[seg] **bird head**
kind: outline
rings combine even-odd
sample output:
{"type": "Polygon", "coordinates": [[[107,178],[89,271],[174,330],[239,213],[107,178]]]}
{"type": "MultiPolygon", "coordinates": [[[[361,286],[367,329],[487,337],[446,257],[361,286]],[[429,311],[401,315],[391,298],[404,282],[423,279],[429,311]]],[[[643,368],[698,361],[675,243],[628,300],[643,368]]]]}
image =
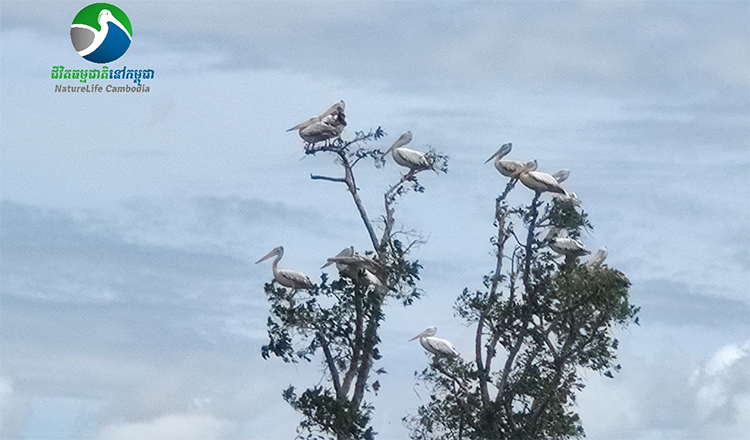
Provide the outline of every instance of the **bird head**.
{"type": "Polygon", "coordinates": [[[394,143],[384,154],[388,154],[390,152],[395,148],[398,148],[407,144],[411,142],[412,138],[412,134],[411,131],[405,131],[394,143]]]}
{"type": "Polygon", "coordinates": [[[102,9],[99,14],[97,19],[99,24],[103,24],[103,23],[108,21],[112,21],[114,17],[113,16],[110,10],[106,9],[102,9]]]}
{"type": "Polygon", "coordinates": [[[257,264],[270,258],[274,256],[278,256],[280,259],[283,255],[284,250],[283,246],[278,246],[270,251],[270,252],[256,262],[255,264],[257,264]]]}
{"type": "Polygon", "coordinates": [[[506,143],[501,146],[499,150],[495,152],[492,156],[485,161],[486,164],[497,157],[499,159],[505,156],[511,152],[512,148],[512,143],[506,143]]]}
{"type": "Polygon", "coordinates": [[[342,109],[342,111],[339,111],[337,115],[337,120],[341,125],[346,126],[347,124],[345,117],[345,114],[342,109]]]}
{"type": "Polygon", "coordinates": [[[345,248],[337,254],[334,258],[334,259],[331,258],[328,259],[326,264],[325,264],[320,268],[322,269],[329,266],[335,262],[334,260],[337,257],[352,256],[354,255],[354,246],[350,246],[345,248]]]}
{"type": "Polygon", "coordinates": [[[437,327],[435,326],[431,326],[426,329],[422,332],[409,340],[410,341],[412,341],[419,338],[424,337],[434,336],[435,335],[437,331],[437,327]]]}

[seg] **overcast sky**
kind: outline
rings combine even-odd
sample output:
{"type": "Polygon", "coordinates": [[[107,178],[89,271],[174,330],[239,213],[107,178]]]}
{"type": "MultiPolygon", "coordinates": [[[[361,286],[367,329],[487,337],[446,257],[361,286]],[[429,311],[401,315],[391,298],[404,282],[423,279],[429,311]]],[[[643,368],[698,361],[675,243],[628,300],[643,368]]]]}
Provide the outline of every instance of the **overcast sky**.
{"type": "MultiPolygon", "coordinates": [[[[422,285],[428,295],[409,309],[389,304],[382,330],[382,365],[388,372],[376,397],[374,425],[381,439],[406,439],[401,418],[421,403],[412,375],[429,361],[418,344],[405,341],[431,324],[465,353],[472,352],[472,331],[451,313],[454,299],[465,286],[475,290],[494,265],[490,242],[494,201],[506,181],[484,160],[504,142],[513,142],[516,157],[537,160],[542,171],[573,170],[566,186],[580,197],[596,229],[584,239],[589,248],[609,247],[609,263],[629,275],[633,302],[642,307],[641,324],[619,332],[621,373],[611,380],[590,372],[578,408],[590,439],[741,439],[750,431],[750,11],[747,1],[566,3],[558,2],[117,2],[133,22],[133,42],[127,53],[109,66],[156,70],[148,94],[55,94],[50,67],[91,68],[74,50],[69,38],[69,23],[86,2],[3,2],[0,6],[0,200],[0,437],[4,439],[290,439],[300,419],[280,397],[284,387],[317,385],[323,375],[317,364],[290,365],[260,358],[268,309],[261,286],[271,279],[270,264],[251,264],[274,246],[285,245],[284,267],[301,270],[318,280],[322,262],[348,244],[365,250],[369,240],[343,186],[309,180],[309,173],[338,174],[329,157],[302,157],[302,140],[285,129],[344,98],[349,122],[345,136],[380,125],[390,134],[379,146],[386,147],[407,128],[414,132],[414,148],[435,148],[451,156],[449,175],[424,175],[425,194],[411,194],[398,205],[397,220],[430,238],[415,254],[425,266],[422,285]]],[[[401,172],[391,161],[381,170],[358,165],[358,182],[371,216],[378,215],[383,191],[401,172]]],[[[530,194],[520,187],[511,197],[515,203],[528,202],[530,194]]]]}

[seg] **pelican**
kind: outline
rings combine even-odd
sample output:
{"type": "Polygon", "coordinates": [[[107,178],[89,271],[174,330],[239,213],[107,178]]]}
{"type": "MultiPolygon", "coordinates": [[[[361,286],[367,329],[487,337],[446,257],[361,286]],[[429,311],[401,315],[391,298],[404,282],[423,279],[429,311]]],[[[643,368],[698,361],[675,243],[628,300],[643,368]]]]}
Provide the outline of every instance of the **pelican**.
{"type": "Polygon", "coordinates": [[[353,246],[349,246],[341,251],[335,257],[327,258],[327,263],[322,266],[321,269],[335,263],[340,274],[355,281],[364,281],[368,284],[381,288],[385,288],[385,271],[382,265],[373,259],[361,254],[355,252],[353,246]]]}
{"type": "Polygon", "coordinates": [[[306,128],[315,123],[321,122],[325,117],[339,113],[343,113],[345,108],[345,104],[343,100],[342,100],[329,107],[324,113],[319,116],[312,117],[306,121],[302,122],[287,130],[287,132],[297,130],[302,130],[306,128]]]}
{"type": "Polygon", "coordinates": [[[549,174],[537,171],[537,161],[535,160],[525,164],[523,168],[515,173],[511,177],[517,178],[527,187],[537,192],[549,192],[560,193],[568,197],[569,193],[563,189],[555,178],[549,174]]]}
{"type": "Polygon", "coordinates": [[[500,149],[488,159],[485,162],[485,164],[494,159],[494,167],[504,176],[509,177],[513,177],[515,173],[524,168],[524,163],[514,160],[506,160],[502,158],[512,151],[512,143],[507,143],[502,145],[500,149]]]}
{"type": "Polygon", "coordinates": [[[412,341],[419,338],[420,343],[426,351],[439,356],[456,357],[460,355],[451,342],[441,338],[434,337],[437,331],[437,327],[431,326],[408,341],[412,341]]]}
{"type": "Polygon", "coordinates": [[[384,154],[385,155],[392,151],[392,156],[395,162],[399,165],[408,168],[412,171],[416,171],[428,169],[433,169],[434,162],[427,154],[406,148],[404,146],[412,141],[412,135],[410,131],[405,131],[384,154]]]}
{"type": "Polygon", "coordinates": [[[594,268],[600,267],[605,260],[608,254],[607,247],[602,247],[593,255],[585,265],[589,268],[593,269],[594,268]]]}
{"type": "Polygon", "coordinates": [[[275,280],[283,286],[295,289],[311,289],[315,287],[307,275],[301,272],[292,270],[278,268],[278,264],[283,256],[284,250],[283,246],[278,246],[272,250],[266,255],[257,261],[255,265],[275,256],[272,267],[275,280]]]}
{"type": "Polygon", "coordinates": [[[102,9],[99,13],[97,20],[101,29],[99,30],[87,25],[78,23],[71,25],[71,39],[75,49],[80,55],[89,61],[97,63],[105,63],[111,61],[114,53],[123,53],[129,46],[132,40],[131,34],[121,22],[113,16],[112,12],[108,9],[102,9]],[[114,26],[109,26],[110,22],[114,26]]]}
{"type": "Polygon", "coordinates": [[[344,112],[340,111],[323,117],[321,121],[313,123],[299,130],[299,134],[302,139],[311,144],[332,139],[340,136],[347,124],[344,112]]]}
{"type": "Polygon", "coordinates": [[[577,257],[591,253],[585,246],[583,243],[578,240],[568,237],[565,230],[560,231],[558,228],[552,228],[545,239],[547,241],[550,248],[557,253],[569,257],[577,257]]]}

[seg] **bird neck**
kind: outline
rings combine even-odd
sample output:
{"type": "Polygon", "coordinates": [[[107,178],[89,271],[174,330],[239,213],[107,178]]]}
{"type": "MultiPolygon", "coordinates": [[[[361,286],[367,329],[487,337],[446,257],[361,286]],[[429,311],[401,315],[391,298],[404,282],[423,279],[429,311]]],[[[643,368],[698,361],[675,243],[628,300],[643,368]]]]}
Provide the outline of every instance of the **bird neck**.
{"type": "Polygon", "coordinates": [[[278,264],[282,257],[280,257],[282,256],[277,254],[272,264],[272,269],[274,274],[278,273],[279,267],[278,269],[278,264]]]}

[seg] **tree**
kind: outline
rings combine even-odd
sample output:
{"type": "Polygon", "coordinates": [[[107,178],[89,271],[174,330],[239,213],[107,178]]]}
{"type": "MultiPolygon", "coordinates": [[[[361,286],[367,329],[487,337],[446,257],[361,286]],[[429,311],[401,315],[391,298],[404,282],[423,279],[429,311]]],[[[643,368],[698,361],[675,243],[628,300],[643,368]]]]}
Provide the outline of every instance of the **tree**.
{"type": "MultiPolygon", "coordinates": [[[[340,277],[330,281],[324,273],[314,289],[297,291],[283,287],[274,281],[264,286],[272,312],[267,322],[269,342],[262,347],[262,356],[267,359],[272,355],[280,358],[285,362],[312,361],[314,356],[321,355],[327,384],[308,388],[300,393],[291,385],[283,393],[283,398],[303,416],[297,435],[302,438],[373,439],[375,434],[369,422],[373,406],[364,399],[367,392],[378,392],[380,384],[371,377],[375,363],[381,358],[378,333],[380,323],[384,319],[383,306],[388,299],[399,301],[406,307],[423,294],[418,286],[420,266],[418,261],[409,259],[409,252],[423,241],[414,234],[395,229],[395,203],[409,191],[424,192],[425,188],[417,180],[419,169],[409,171],[385,191],[383,201],[382,229],[379,237],[359,193],[354,174],[354,167],[364,161],[371,161],[380,169],[386,161],[380,149],[367,148],[368,143],[384,138],[385,132],[380,127],[367,133],[357,132],[353,140],[345,141],[340,138],[306,146],[305,153],[309,155],[330,154],[343,170],[343,178],[310,174],[312,179],[344,184],[351,196],[373,248],[365,253],[379,269],[384,289],[377,288],[363,276],[340,277]]],[[[434,171],[447,172],[447,157],[432,151],[427,154],[434,171]]],[[[373,371],[379,375],[387,372],[382,368],[373,371]]]]}
{"type": "Polygon", "coordinates": [[[456,315],[476,327],[473,360],[437,358],[427,369],[415,374],[418,380],[431,388],[429,401],[418,408],[417,413],[403,418],[414,440],[580,438],[585,434],[579,417],[574,410],[576,396],[585,386],[581,374],[582,370],[592,370],[610,377],[622,367],[615,362],[618,340],[611,333],[614,326],[626,326],[637,319],[639,308],[629,303],[629,281],[622,272],[603,265],[581,265],[576,257],[568,257],[560,264],[549,250],[547,237],[542,238],[543,228],[566,230],[570,237],[579,238],[584,230],[592,229],[585,212],[578,209],[576,199],[558,196],[546,203],[541,201],[542,193],[536,191],[529,206],[509,207],[506,198],[516,185],[517,179],[511,179],[495,202],[495,224],[498,233],[491,240],[496,255],[495,270],[484,278],[484,290],[472,292],[466,289],[459,295],[454,307],[456,315]],[[496,366],[492,365],[500,350],[506,357],[496,366]]]}

